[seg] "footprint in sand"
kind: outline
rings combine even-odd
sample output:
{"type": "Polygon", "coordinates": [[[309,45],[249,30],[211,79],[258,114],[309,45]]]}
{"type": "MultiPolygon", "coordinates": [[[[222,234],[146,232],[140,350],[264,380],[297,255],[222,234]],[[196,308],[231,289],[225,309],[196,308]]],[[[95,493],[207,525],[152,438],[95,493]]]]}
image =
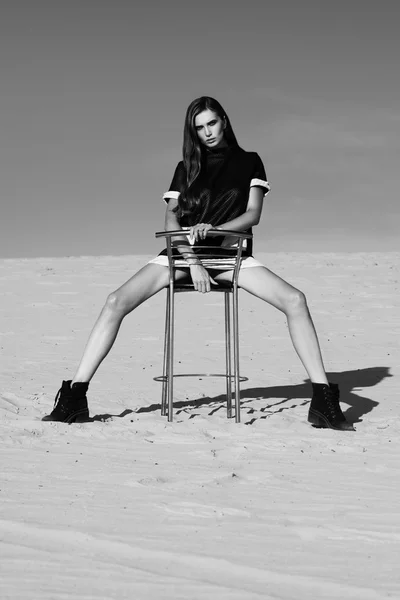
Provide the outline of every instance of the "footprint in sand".
{"type": "Polygon", "coordinates": [[[19,398],[13,393],[1,393],[0,398],[0,409],[18,414],[23,404],[23,400],[19,398]]]}
{"type": "Polygon", "coordinates": [[[246,511],[229,507],[222,507],[189,502],[178,502],[180,503],[168,504],[170,505],[163,504],[162,507],[167,512],[181,516],[193,517],[196,518],[220,518],[228,516],[233,516],[250,517],[250,514],[246,511]]]}
{"type": "Polygon", "coordinates": [[[73,336],[53,335],[45,335],[41,337],[44,338],[42,339],[61,341],[67,341],[72,340],[75,338],[73,336]]]}
{"type": "Polygon", "coordinates": [[[76,295],[80,292],[74,291],[56,291],[58,292],[53,292],[53,295],[76,295]]]}
{"type": "Polygon", "coordinates": [[[148,486],[155,486],[164,485],[168,483],[169,481],[168,479],[161,477],[145,477],[138,480],[130,480],[126,481],[124,485],[125,485],[129,487],[148,486]]]}

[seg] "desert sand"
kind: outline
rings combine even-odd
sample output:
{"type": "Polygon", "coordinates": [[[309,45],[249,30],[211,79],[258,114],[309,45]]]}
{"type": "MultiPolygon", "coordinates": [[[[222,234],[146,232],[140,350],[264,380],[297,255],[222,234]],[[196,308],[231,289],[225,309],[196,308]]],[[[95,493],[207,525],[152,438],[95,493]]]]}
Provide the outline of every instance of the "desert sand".
{"type": "MultiPolygon", "coordinates": [[[[2,600],[150,600],[269,600],[331,600],[400,598],[400,466],[399,447],[400,417],[399,386],[400,364],[399,253],[353,254],[270,254],[257,255],[266,265],[306,293],[331,381],[340,383],[345,415],[356,424],[355,433],[316,429],[306,422],[311,387],[290,342],[284,315],[242,291],[240,295],[241,373],[249,378],[242,385],[242,424],[226,419],[223,379],[177,379],[175,383],[175,421],[169,424],[160,414],[161,385],[152,378],[161,374],[165,293],[158,294],[126,318],[114,347],[88,389],[92,422],[72,425],[42,422],[41,417],[50,411],[62,379],[71,379],[88,335],[107,294],[120,285],[149,258],[141,256],[13,259],[0,262],[0,441],[1,445],[0,528],[0,596],[2,600]]],[[[177,297],[176,372],[209,372],[224,367],[222,296],[215,294],[177,297]]]]}

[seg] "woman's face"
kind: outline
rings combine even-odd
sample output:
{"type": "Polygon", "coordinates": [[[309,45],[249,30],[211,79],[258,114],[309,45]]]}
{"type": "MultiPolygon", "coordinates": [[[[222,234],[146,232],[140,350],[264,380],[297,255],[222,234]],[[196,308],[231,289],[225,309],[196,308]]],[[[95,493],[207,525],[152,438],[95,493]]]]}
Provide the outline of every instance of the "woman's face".
{"type": "Polygon", "coordinates": [[[197,134],[201,143],[207,147],[213,148],[219,146],[224,138],[225,121],[220,118],[214,111],[208,109],[196,115],[194,123],[197,134]]]}

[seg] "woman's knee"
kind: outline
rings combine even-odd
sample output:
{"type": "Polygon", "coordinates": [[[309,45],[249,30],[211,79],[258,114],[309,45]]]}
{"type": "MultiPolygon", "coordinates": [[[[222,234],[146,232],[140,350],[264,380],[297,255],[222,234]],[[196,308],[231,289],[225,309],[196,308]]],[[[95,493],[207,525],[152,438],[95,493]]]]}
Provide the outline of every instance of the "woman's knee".
{"type": "Polygon", "coordinates": [[[284,306],[286,314],[294,314],[303,312],[308,310],[307,305],[307,300],[305,294],[301,291],[295,288],[289,292],[284,302],[284,306]]]}
{"type": "Polygon", "coordinates": [[[113,313],[123,317],[160,290],[168,284],[168,269],[162,267],[161,270],[149,269],[145,267],[119,288],[111,293],[106,300],[105,309],[113,313]]]}
{"type": "Polygon", "coordinates": [[[106,300],[104,308],[109,311],[123,316],[129,312],[129,309],[126,300],[122,294],[118,290],[109,294],[106,300]]]}

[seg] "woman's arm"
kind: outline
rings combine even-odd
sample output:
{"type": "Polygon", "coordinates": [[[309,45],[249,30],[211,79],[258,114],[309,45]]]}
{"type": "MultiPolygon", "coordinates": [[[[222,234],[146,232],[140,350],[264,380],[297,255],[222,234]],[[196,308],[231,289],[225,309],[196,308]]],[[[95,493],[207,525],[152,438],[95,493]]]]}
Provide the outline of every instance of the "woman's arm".
{"type": "Polygon", "coordinates": [[[176,210],[178,206],[178,199],[171,197],[168,202],[166,209],[165,218],[165,231],[170,231],[182,229],[178,220],[176,210]]]}
{"type": "MultiPolygon", "coordinates": [[[[202,264],[195,254],[188,241],[187,235],[183,235],[174,237],[173,244],[174,246],[188,262],[188,264],[202,264]],[[177,242],[182,242],[178,246],[177,242]]],[[[178,206],[178,199],[171,198],[168,203],[166,211],[164,227],[165,231],[169,231],[182,230],[182,228],[177,217],[176,210],[175,210],[178,206]]]]}
{"type": "Polygon", "coordinates": [[[205,239],[209,230],[213,228],[223,230],[245,231],[259,223],[263,206],[263,201],[264,193],[263,188],[254,186],[250,188],[250,189],[248,202],[246,212],[236,218],[215,227],[211,224],[201,223],[190,228],[190,235],[194,240],[195,242],[201,239],[205,239]]]}
{"type": "MultiPolygon", "coordinates": [[[[195,254],[189,243],[186,235],[174,237],[174,245],[178,251],[179,251],[189,264],[202,264],[195,254]],[[176,242],[183,242],[177,246],[176,242]]],[[[178,200],[174,198],[171,198],[168,203],[165,216],[165,231],[181,230],[182,229],[174,209],[178,208],[178,200]]]]}
{"type": "MultiPolygon", "coordinates": [[[[215,283],[210,277],[207,270],[203,266],[200,260],[194,252],[188,241],[186,235],[177,236],[174,241],[183,242],[180,244],[175,246],[187,263],[190,269],[190,275],[195,289],[200,292],[205,293],[209,292],[211,288],[211,282],[215,283]]],[[[181,227],[174,208],[178,206],[178,200],[171,198],[168,204],[165,217],[165,231],[171,231],[183,229],[181,227]]]]}
{"type": "Polygon", "coordinates": [[[248,202],[246,212],[235,218],[218,226],[217,229],[224,230],[244,231],[258,224],[262,213],[264,192],[263,188],[254,186],[250,188],[250,189],[248,202]]]}

